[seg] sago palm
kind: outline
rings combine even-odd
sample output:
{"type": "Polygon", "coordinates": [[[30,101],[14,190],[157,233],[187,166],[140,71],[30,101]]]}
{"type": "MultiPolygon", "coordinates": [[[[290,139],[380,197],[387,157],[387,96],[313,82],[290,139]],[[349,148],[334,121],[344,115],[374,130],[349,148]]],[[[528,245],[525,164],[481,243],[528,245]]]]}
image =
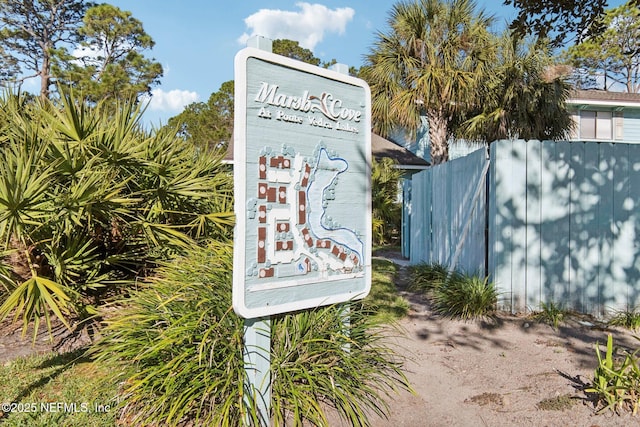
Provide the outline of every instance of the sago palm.
{"type": "Polygon", "coordinates": [[[21,317],[25,328],[32,321],[37,327],[42,317],[48,323],[51,312],[65,323],[72,314],[89,315],[101,300],[118,292],[151,272],[156,265],[207,238],[228,239],[233,222],[231,175],[220,162],[221,154],[198,150],[169,131],[145,131],[140,124],[141,111],[135,104],[123,102],[117,109],[88,105],[71,95],[64,95],[56,106],[48,101],[22,102],[9,95],[2,99],[4,127],[1,141],[0,186],[0,320],[13,312],[16,319],[21,317]]]}

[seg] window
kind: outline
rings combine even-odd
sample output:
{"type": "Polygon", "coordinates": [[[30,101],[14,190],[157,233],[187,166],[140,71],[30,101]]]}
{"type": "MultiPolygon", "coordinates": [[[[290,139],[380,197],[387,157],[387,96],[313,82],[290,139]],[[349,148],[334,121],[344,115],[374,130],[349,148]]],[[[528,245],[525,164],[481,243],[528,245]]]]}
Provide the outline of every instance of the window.
{"type": "Polygon", "coordinates": [[[613,133],[612,112],[608,111],[588,111],[584,110],[580,112],[580,139],[613,140],[613,133]]]}

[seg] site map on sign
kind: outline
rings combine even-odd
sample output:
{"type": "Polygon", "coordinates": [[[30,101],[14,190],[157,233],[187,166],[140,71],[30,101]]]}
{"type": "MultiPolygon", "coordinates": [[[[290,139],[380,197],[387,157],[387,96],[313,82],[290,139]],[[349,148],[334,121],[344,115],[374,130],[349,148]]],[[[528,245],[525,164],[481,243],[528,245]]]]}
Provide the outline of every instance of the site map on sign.
{"type": "Polygon", "coordinates": [[[328,215],[327,210],[339,189],[339,176],[349,169],[348,161],[331,152],[320,142],[310,156],[304,156],[292,147],[284,146],[278,151],[265,146],[261,151],[257,162],[258,172],[257,190],[255,196],[248,195],[247,206],[248,222],[257,221],[257,237],[255,259],[247,259],[248,275],[265,282],[265,287],[269,287],[270,279],[295,279],[296,283],[309,283],[330,281],[363,276],[364,241],[359,233],[336,222],[328,215]]]}

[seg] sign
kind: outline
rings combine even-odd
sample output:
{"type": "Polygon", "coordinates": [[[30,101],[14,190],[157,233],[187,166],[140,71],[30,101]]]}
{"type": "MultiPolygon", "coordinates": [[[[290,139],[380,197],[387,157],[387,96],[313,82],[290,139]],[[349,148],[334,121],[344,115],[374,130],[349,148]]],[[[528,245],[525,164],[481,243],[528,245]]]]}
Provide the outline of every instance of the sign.
{"type": "Polygon", "coordinates": [[[234,187],[236,222],[234,243],[233,305],[236,312],[246,318],[254,318],[363,298],[369,292],[371,281],[371,208],[370,185],[371,143],[370,92],[366,83],[359,79],[254,48],[246,48],[237,53],[235,60],[234,187]]]}

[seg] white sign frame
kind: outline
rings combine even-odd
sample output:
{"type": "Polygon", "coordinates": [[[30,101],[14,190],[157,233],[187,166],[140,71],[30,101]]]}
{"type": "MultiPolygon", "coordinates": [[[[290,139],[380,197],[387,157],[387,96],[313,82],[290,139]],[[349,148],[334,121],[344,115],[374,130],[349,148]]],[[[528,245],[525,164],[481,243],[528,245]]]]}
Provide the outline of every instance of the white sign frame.
{"type": "MultiPolygon", "coordinates": [[[[262,50],[249,47],[238,52],[235,58],[234,171],[234,188],[236,223],[234,240],[233,307],[237,314],[248,319],[257,318],[364,298],[369,293],[371,285],[371,99],[369,87],[363,80],[331,70],[321,68],[262,50]],[[352,137],[357,139],[364,163],[362,184],[365,188],[362,209],[364,213],[358,236],[362,239],[362,251],[349,252],[357,271],[353,276],[358,276],[357,289],[330,289],[329,294],[315,295],[308,298],[304,296],[294,296],[288,301],[285,295],[295,295],[298,284],[295,280],[273,285],[267,284],[262,288],[274,291],[270,287],[282,289],[277,302],[268,299],[260,306],[247,304],[247,259],[246,252],[248,219],[247,208],[252,196],[247,194],[247,169],[254,166],[247,163],[247,136],[249,81],[247,65],[250,60],[286,70],[294,75],[325,81],[329,84],[363,93],[358,107],[348,108],[337,95],[331,98],[331,92],[322,92],[323,99],[329,98],[323,107],[330,106],[329,112],[343,122],[325,121],[325,127],[333,126],[333,130],[342,137],[352,137]]],[[[309,100],[302,95],[280,111],[282,120],[299,121],[303,116],[311,125],[312,117],[296,114],[304,110],[302,104],[309,100]]],[[[313,126],[326,134],[327,130],[322,128],[321,118],[313,126]]],[[[262,84],[268,84],[269,76],[261,76],[262,84]]],[[[250,292],[260,292],[261,287],[255,285],[250,292]]],[[[276,90],[269,86],[264,89],[276,90]]],[[[293,122],[292,129],[297,128],[293,122]]]]}

